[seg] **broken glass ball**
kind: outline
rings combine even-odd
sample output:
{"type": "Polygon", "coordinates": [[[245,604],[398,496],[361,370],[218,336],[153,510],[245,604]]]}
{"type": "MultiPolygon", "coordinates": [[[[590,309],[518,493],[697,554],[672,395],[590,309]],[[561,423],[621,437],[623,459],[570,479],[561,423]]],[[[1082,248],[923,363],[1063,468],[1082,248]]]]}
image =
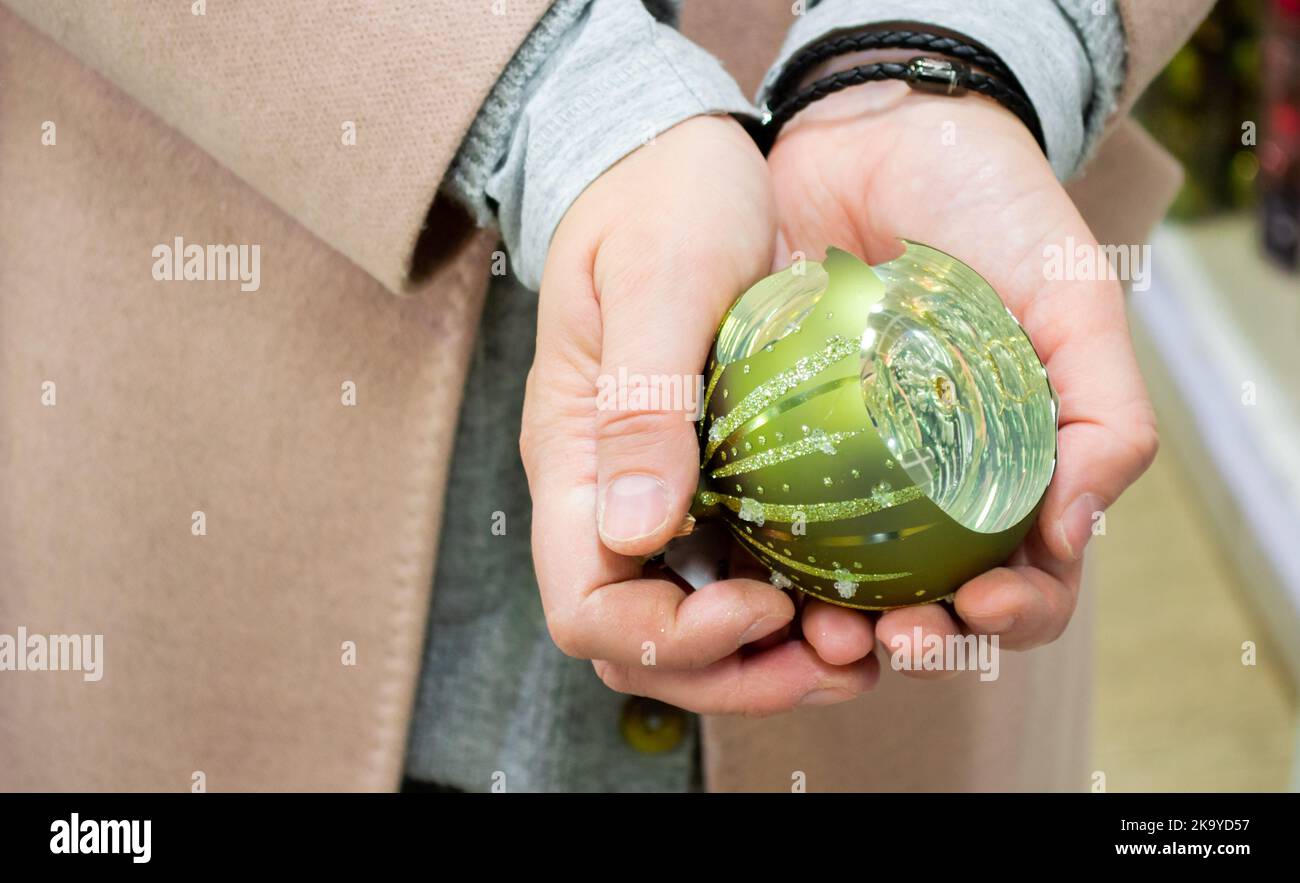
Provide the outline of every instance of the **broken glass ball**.
{"type": "Polygon", "coordinates": [[[772,582],[849,608],[880,610],[943,599],[970,578],[1004,561],[1030,530],[1055,467],[1058,402],[1043,365],[1023,329],[987,282],[961,261],[928,246],[906,241],[902,256],[874,267],[839,249],[830,249],[824,263],[800,262],[755,284],[736,301],[721,323],[707,368],[700,429],[701,481],[691,514],[722,519],[741,546],[770,571],[772,582]]]}

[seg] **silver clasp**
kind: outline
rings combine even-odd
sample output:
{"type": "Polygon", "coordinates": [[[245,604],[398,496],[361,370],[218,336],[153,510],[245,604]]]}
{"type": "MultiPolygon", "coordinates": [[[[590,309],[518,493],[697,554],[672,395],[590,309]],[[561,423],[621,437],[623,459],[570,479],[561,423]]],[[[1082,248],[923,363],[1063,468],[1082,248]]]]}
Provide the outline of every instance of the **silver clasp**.
{"type": "Polygon", "coordinates": [[[922,91],[951,95],[958,94],[965,91],[965,81],[970,69],[962,63],[939,58],[917,57],[910,60],[907,65],[906,80],[912,88],[922,91]]]}

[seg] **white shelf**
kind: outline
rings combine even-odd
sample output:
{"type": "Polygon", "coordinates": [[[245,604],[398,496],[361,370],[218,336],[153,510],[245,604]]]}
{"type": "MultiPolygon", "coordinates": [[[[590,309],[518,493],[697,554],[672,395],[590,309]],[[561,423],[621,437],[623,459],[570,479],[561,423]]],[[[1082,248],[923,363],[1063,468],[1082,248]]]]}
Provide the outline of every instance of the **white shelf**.
{"type": "Polygon", "coordinates": [[[1223,552],[1235,563],[1273,640],[1286,657],[1293,678],[1300,684],[1300,407],[1299,375],[1283,370],[1300,358],[1300,281],[1267,268],[1251,249],[1248,219],[1228,219],[1226,228],[1164,226],[1152,237],[1152,283],[1149,290],[1130,294],[1135,337],[1155,355],[1145,366],[1162,422],[1162,439],[1189,463],[1209,512],[1223,540],[1223,552]],[[1253,384],[1254,404],[1249,403],[1246,384],[1253,384]]]}

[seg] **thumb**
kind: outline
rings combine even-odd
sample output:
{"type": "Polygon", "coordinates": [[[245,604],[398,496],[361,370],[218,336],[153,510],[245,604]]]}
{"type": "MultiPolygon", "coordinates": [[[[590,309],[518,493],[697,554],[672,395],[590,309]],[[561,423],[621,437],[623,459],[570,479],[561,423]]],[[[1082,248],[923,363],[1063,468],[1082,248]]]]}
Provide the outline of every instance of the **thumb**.
{"type": "Polygon", "coordinates": [[[597,386],[598,527],[604,545],[623,555],[646,555],[663,547],[682,526],[698,484],[700,470],[696,423],[704,385],[702,373],[720,317],[738,294],[763,274],[770,260],[770,254],[755,255],[752,261],[720,260],[688,246],[659,250],[641,241],[634,265],[603,272],[599,256],[594,279],[601,304],[602,327],[601,372],[597,386]]]}

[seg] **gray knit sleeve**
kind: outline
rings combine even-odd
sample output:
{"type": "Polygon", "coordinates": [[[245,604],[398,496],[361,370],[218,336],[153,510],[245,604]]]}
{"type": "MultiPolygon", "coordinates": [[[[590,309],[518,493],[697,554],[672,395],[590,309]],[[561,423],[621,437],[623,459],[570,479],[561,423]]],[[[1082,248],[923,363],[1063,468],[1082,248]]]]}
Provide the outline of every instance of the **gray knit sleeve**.
{"type": "Polygon", "coordinates": [[[1116,109],[1117,98],[1125,81],[1127,64],[1126,41],[1121,14],[1118,10],[1116,0],[1054,0],[1057,6],[1075,28],[1090,63],[1092,76],[1092,95],[1084,110],[1085,122],[1084,141],[1080,164],[1088,159],[1101,137],[1107,121],[1116,109]]]}
{"type": "Polygon", "coordinates": [[[1121,18],[1114,0],[1023,0],[1014,4],[1001,0],[819,0],[793,23],[778,59],[765,80],[758,99],[763,102],[784,65],[795,52],[833,32],[892,22],[908,22],[952,30],[989,47],[1004,61],[1024,87],[1042,124],[1050,163],[1061,181],[1074,174],[1090,154],[1113,108],[1124,76],[1125,44],[1121,18]]]}
{"type": "Polygon", "coordinates": [[[495,221],[495,214],[486,197],[487,180],[506,154],[529,85],[548,58],[559,51],[573,37],[573,27],[593,0],[555,0],[522,44],[496,83],[476,116],[451,165],[442,185],[443,190],[467,208],[478,226],[487,226],[495,221]]]}
{"type": "Polygon", "coordinates": [[[618,160],[683,120],[700,114],[725,113],[755,117],[756,111],[715,58],[683,37],[665,21],[675,15],[678,4],[659,0],[648,5],[642,0],[558,0],[525,42],[482,108],[457,156],[444,188],[468,207],[479,224],[498,223],[517,277],[530,288],[538,288],[552,234],[570,205],[587,186],[618,160]]]}

